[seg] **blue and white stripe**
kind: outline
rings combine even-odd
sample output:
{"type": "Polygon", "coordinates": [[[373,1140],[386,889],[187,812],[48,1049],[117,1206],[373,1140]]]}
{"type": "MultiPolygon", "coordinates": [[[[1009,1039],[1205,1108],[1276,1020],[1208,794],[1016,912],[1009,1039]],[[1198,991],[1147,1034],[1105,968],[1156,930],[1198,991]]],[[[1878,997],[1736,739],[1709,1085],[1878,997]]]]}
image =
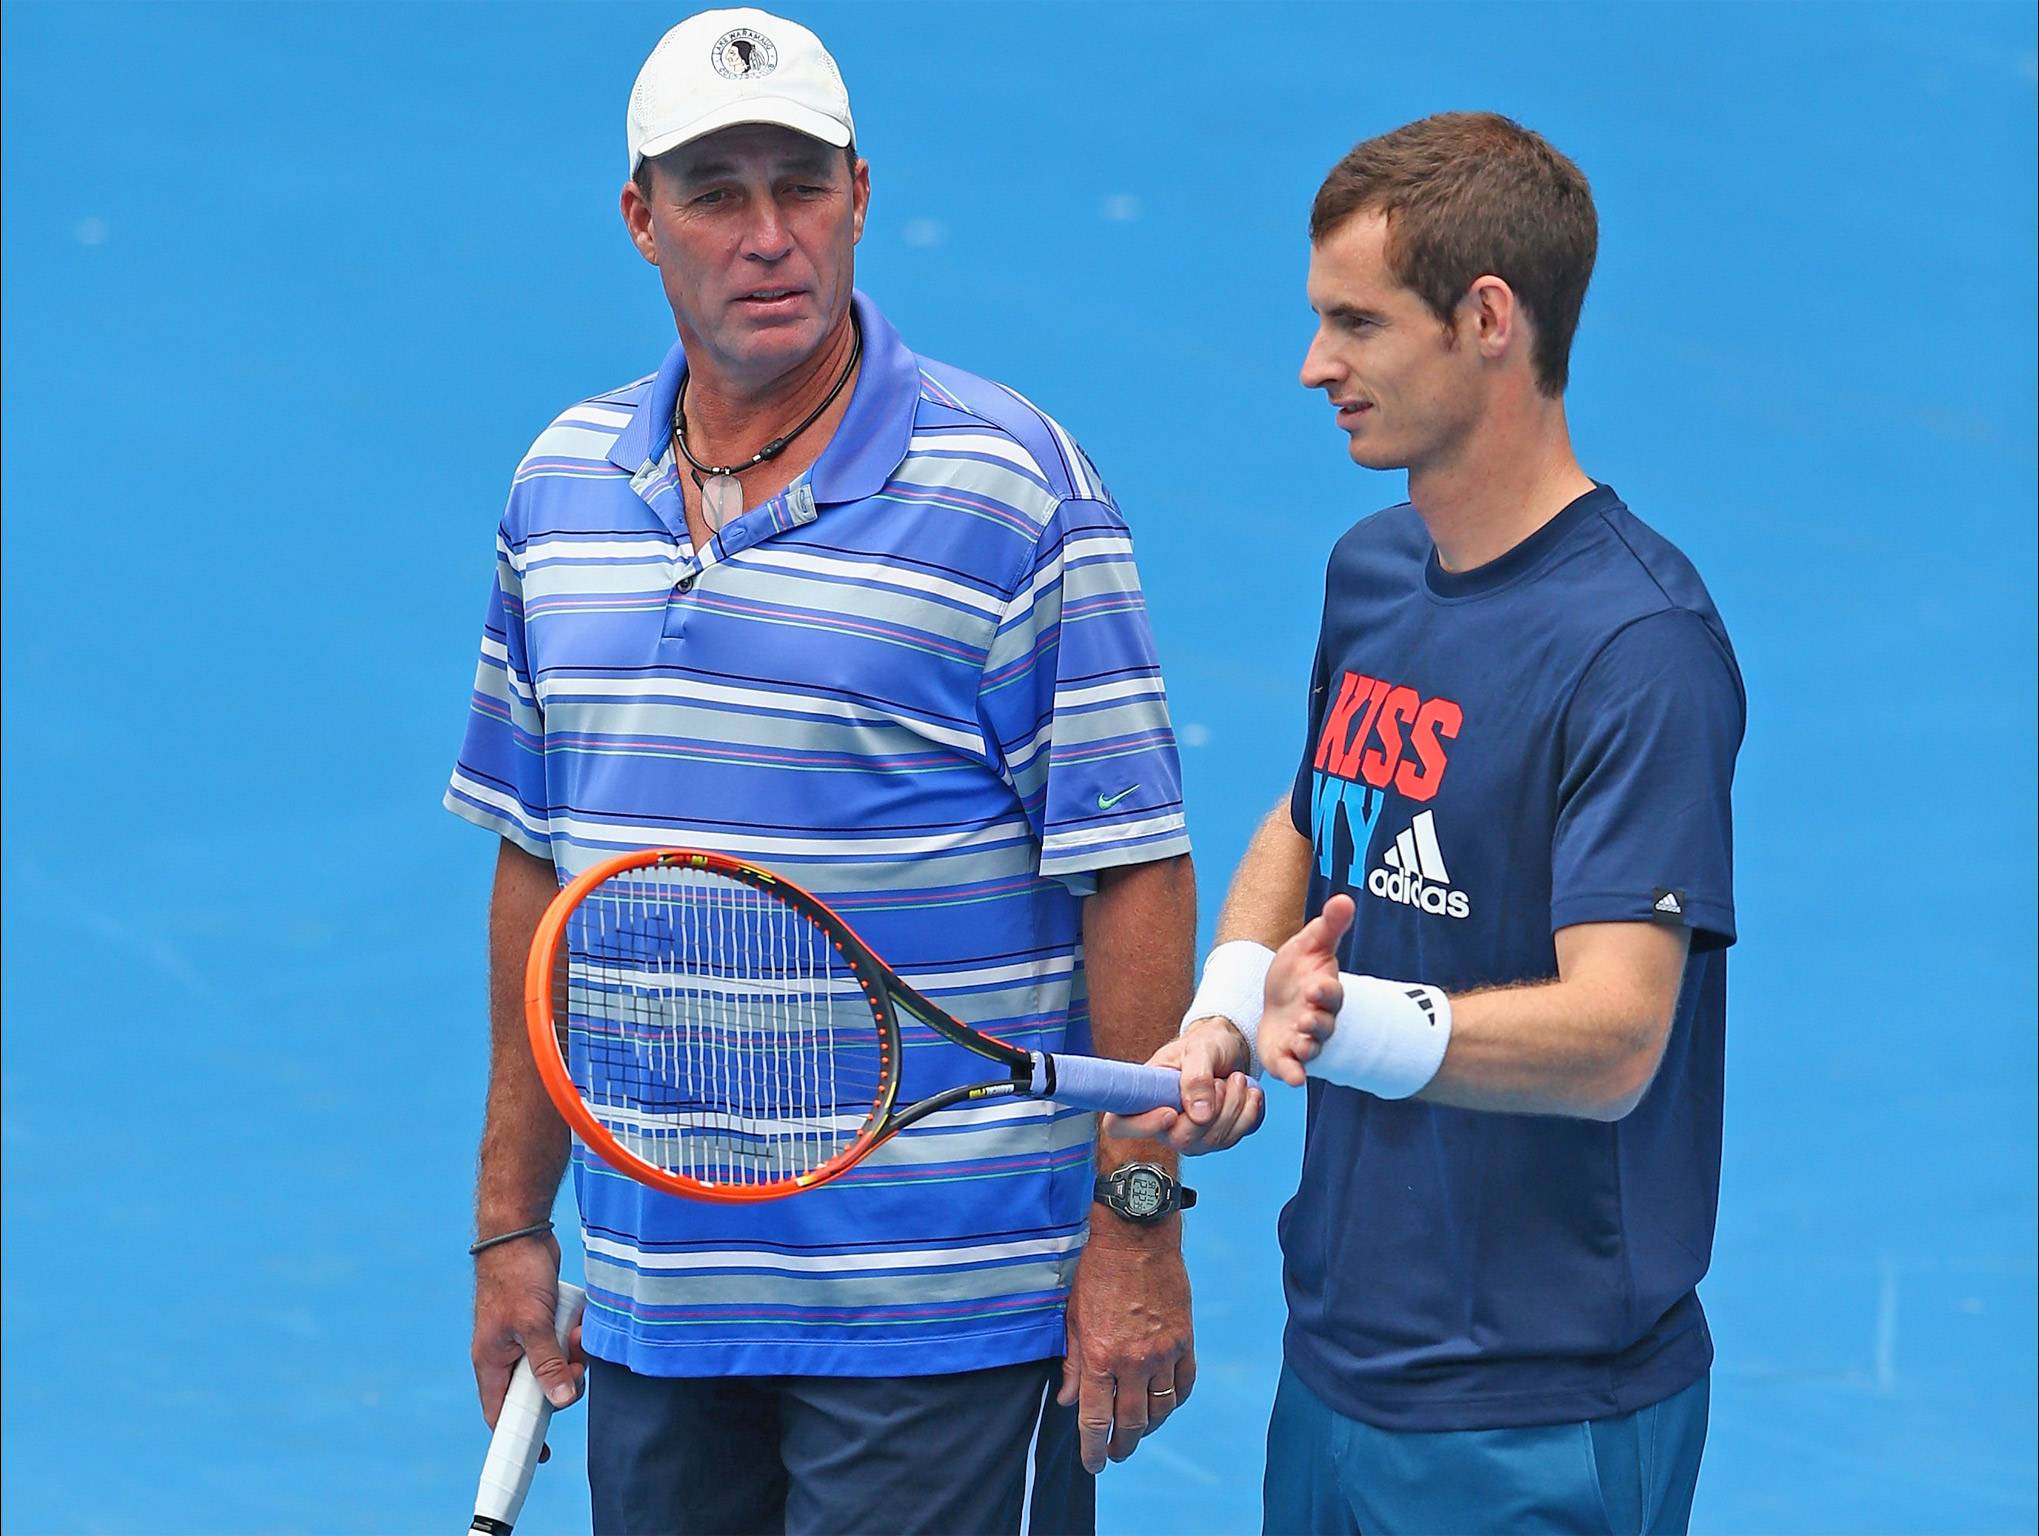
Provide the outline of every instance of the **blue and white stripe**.
{"type": "MultiPolygon", "coordinates": [[[[467,737],[445,799],[451,810],[553,862],[562,881],[615,850],[671,843],[707,847],[778,869],[831,902],[915,986],[974,1025],[1027,1047],[1084,1049],[1089,1040],[1078,909],[1098,870],[1187,851],[1173,738],[1126,527],[1094,467],[1059,425],[1008,389],[915,356],[860,294],[865,360],[844,421],[814,469],[697,552],[688,538],[666,432],[684,360],[676,347],[657,375],[568,409],[540,435],[518,469],[503,522],[467,737]]],[[[592,1297],[585,1335],[592,1351],[651,1374],[891,1374],[981,1368],[1059,1353],[1062,1310],[1089,1209],[1093,1122],[1046,1104],[998,1102],[935,1115],[826,1190],[757,1208],[687,1205],[640,1187],[575,1149],[592,1297]]],[[[910,1096],[984,1075],[980,1060],[909,1024],[904,1074],[910,1096]]]]}

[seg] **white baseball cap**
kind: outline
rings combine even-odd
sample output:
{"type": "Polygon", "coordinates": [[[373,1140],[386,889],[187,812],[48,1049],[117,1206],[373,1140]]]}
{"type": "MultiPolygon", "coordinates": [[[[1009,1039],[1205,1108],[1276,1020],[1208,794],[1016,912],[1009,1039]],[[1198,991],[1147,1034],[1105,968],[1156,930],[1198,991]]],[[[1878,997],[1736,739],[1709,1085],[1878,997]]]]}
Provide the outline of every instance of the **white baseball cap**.
{"type": "Polygon", "coordinates": [[[652,51],[637,76],[626,117],[631,174],[641,162],[726,127],[754,123],[778,124],[841,149],[855,140],[847,89],[835,61],[810,29],[757,9],[743,8],[699,12],[670,29],[652,51]]]}

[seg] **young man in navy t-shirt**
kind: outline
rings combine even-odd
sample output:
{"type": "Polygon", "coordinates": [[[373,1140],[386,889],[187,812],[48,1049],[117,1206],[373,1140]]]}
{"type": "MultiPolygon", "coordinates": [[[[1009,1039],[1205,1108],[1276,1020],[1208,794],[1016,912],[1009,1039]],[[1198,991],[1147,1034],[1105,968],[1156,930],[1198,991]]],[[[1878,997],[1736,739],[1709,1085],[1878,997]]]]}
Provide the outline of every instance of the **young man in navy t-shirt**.
{"type": "Polygon", "coordinates": [[[1259,1066],[1309,1093],[1301,1185],[1280,1221],[1290,1323],[1268,1445],[1264,1518],[1268,1532],[1679,1531],[1686,1527],[1705,1432],[1711,1341],[1695,1290],[1712,1248],[1720,1160],[1726,948],[1733,940],[1730,787],[1745,716],[1741,680],[1723,624],[1693,566],[1575,461],[1563,406],[1569,348],[1592,269],[1598,227],[1588,186],[1576,167],[1539,137],[1491,114],[1444,114],[1361,144],[1331,171],[1313,207],[1309,297],[1319,319],[1301,381],[1328,394],[1356,463],[1408,470],[1410,501],[1357,523],[1332,551],[1303,752],[1290,795],[1260,829],[1237,873],[1184,1035],[1154,1059],[1183,1068],[1185,1113],[1155,1112],[1120,1128],[1165,1133],[1186,1153],[1227,1147],[1260,1123],[1259,1066]]]}

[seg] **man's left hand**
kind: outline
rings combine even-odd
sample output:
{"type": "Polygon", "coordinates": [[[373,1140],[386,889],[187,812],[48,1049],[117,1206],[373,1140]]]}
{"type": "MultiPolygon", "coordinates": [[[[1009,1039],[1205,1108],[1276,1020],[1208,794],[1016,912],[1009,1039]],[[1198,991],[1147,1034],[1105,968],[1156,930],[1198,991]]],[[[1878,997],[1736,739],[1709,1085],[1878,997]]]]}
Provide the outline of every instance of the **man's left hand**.
{"type": "MultiPolygon", "coordinates": [[[[1135,1230],[1116,1216],[1099,1211],[1079,1263],[1067,1310],[1067,1349],[1059,1403],[1077,1405],[1081,1460],[1093,1476],[1109,1461],[1123,1461],[1189,1397],[1196,1375],[1187,1274],[1178,1239],[1158,1228],[1135,1230]]],[[[1173,1229],[1176,1217],[1163,1224],[1173,1229]]]]}

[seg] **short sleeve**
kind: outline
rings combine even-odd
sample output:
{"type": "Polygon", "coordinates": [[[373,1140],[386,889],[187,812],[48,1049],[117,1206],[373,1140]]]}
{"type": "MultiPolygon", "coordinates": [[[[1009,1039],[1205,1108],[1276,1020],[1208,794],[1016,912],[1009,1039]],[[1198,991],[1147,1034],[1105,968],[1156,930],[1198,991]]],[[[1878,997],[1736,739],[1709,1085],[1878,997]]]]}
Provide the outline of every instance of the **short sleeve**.
{"type": "Polygon", "coordinates": [[[443,803],[456,814],[507,839],[539,858],[552,859],[542,710],[536,694],[525,638],[521,558],[504,531],[498,530],[496,571],[481,641],[466,733],[443,803]]]}
{"type": "Polygon", "coordinates": [[[1691,610],[1673,609],[1633,622],[1607,643],[1586,670],[1567,709],[1562,734],[1563,763],[1552,852],[1552,929],[1604,921],[1653,921],[1692,930],[1694,948],[1723,947],[1734,942],[1731,787],[1746,716],[1741,681],[1726,641],[1691,610]]]}
{"type": "Polygon", "coordinates": [[[1188,852],[1179,760],[1128,531],[1116,508],[1104,501],[1073,499],[1060,503],[1037,544],[1034,559],[1003,611],[979,680],[978,711],[993,757],[1017,794],[1041,851],[1038,871],[1086,893],[1097,869],[1152,861],[1188,852]]]}

